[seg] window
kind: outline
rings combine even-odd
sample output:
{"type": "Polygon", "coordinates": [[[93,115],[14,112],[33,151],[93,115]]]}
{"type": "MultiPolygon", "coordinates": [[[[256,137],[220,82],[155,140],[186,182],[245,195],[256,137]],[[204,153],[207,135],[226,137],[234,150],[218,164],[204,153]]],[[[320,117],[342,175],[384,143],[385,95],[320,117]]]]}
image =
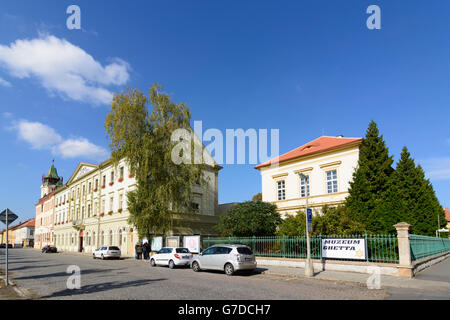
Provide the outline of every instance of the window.
{"type": "Polygon", "coordinates": [[[110,197],[109,210],[109,211],[113,211],[113,201],[114,201],[113,197],[110,197]]]}
{"type": "Polygon", "coordinates": [[[82,194],[83,196],[86,194],[85,190],[86,192],[85,187],[85,185],[83,185],[82,188],[82,194]]]}
{"type": "Polygon", "coordinates": [[[232,250],[232,248],[222,247],[217,247],[215,253],[216,254],[229,254],[232,250]]]}
{"type": "Polygon", "coordinates": [[[277,182],[277,199],[280,200],[285,200],[285,181],[283,180],[277,182]]]}
{"type": "Polygon", "coordinates": [[[91,193],[91,182],[89,182],[88,185],[88,193],[91,193]]]}
{"type": "Polygon", "coordinates": [[[310,189],[309,176],[306,176],[306,178],[301,177],[300,180],[300,196],[302,197],[306,197],[306,195],[310,196],[310,189]]]}
{"type": "Polygon", "coordinates": [[[114,171],[111,171],[111,178],[110,182],[113,183],[114,181],[114,171]]]}
{"type": "Polygon", "coordinates": [[[98,179],[95,179],[95,185],[94,189],[97,190],[98,188],[98,179]]]}
{"type": "Polygon", "coordinates": [[[198,203],[192,202],[191,201],[192,210],[196,213],[198,213],[200,208],[200,205],[198,203]]]}
{"type": "Polygon", "coordinates": [[[201,254],[205,255],[209,255],[214,254],[216,248],[215,247],[211,247],[213,248],[210,248],[206,250],[201,254]]]}
{"type": "Polygon", "coordinates": [[[246,247],[238,247],[237,250],[239,254],[252,255],[253,255],[253,252],[251,251],[252,250],[246,247]]]}
{"type": "Polygon", "coordinates": [[[123,195],[124,194],[120,194],[119,197],[119,209],[122,209],[123,195]]]}
{"type": "Polygon", "coordinates": [[[124,179],[123,178],[124,172],[124,167],[120,167],[120,178],[124,179]]]}
{"type": "Polygon", "coordinates": [[[91,208],[90,204],[88,204],[87,215],[89,218],[91,215],[91,208]]]}
{"type": "Polygon", "coordinates": [[[337,175],[337,170],[326,171],[327,181],[327,193],[334,193],[338,192],[337,175]]]}
{"type": "Polygon", "coordinates": [[[106,175],[104,175],[103,178],[103,182],[102,186],[105,186],[106,184],[106,175]]]}

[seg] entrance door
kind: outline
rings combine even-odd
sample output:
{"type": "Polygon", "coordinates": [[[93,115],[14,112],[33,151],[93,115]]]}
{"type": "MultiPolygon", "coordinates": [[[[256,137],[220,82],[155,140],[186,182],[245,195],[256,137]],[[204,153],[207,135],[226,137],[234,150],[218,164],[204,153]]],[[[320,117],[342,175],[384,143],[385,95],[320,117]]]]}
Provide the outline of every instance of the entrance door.
{"type": "Polygon", "coordinates": [[[83,231],[80,231],[79,240],[79,247],[78,252],[83,252],[83,231]]]}
{"type": "Polygon", "coordinates": [[[130,229],[128,233],[128,254],[131,255],[135,255],[135,251],[134,246],[135,245],[133,239],[133,229],[130,229]]]}

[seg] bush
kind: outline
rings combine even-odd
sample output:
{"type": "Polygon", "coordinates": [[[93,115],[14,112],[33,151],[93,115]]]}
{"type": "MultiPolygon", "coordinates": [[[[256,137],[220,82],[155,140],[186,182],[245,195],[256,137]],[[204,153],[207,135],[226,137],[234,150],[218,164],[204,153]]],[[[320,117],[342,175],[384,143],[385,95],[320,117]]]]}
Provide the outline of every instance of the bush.
{"type": "Polygon", "coordinates": [[[276,210],[276,205],[260,201],[248,201],[239,204],[226,211],[220,218],[219,223],[216,228],[222,236],[232,236],[236,237],[255,236],[271,236],[275,234],[277,226],[281,223],[281,216],[276,210]]]}

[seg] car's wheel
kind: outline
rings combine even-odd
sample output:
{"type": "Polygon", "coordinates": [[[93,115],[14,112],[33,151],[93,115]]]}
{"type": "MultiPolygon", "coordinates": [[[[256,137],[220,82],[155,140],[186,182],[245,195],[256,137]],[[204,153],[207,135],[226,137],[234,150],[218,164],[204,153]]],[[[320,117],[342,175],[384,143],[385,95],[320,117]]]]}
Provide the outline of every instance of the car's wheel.
{"type": "Polygon", "coordinates": [[[93,254],[93,259],[96,259],[95,254],[93,254]]]}
{"type": "Polygon", "coordinates": [[[192,270],[195,272],[199,272],[201,270],[199,265],[198,262],[193,262],[192,266],[192,270]]]}
{"type": "Polygon", "coordinates": [[[232,264],[231,263],[227,263],[224,268],[224,270],[226,274],[226,275],[230,276],[234,274],[234,268],[232,264]]]}
{"type": "Polygon", "coordinates": [[[102,261],[103,260],[105,259],[105,258],[103,254],[101,256],[102,261]]]}
{"type": "Polygon", "coordinates": [[[150,260],[150,265],[153,267],[157,266],[156,265],[155,260],[153,259],[150,260]]]}
{"type": "Polygon", "coordinates": [[[169,264],[169,268],[172,269],[176,266],[175,265],[172,259],[171,261],[170,259],[169,264]]]}

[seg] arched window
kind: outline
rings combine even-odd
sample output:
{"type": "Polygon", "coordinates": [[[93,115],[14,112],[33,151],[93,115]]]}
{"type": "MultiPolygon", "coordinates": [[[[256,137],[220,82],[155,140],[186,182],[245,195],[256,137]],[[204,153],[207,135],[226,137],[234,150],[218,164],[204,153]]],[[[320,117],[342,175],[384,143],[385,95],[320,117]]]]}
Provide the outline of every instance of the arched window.
{"type": "Polygon", "coordinates": [[[122,246],[122,231],[123,230],[119,229],[119,244],[118,242],[119,246],[122,246]]]}

